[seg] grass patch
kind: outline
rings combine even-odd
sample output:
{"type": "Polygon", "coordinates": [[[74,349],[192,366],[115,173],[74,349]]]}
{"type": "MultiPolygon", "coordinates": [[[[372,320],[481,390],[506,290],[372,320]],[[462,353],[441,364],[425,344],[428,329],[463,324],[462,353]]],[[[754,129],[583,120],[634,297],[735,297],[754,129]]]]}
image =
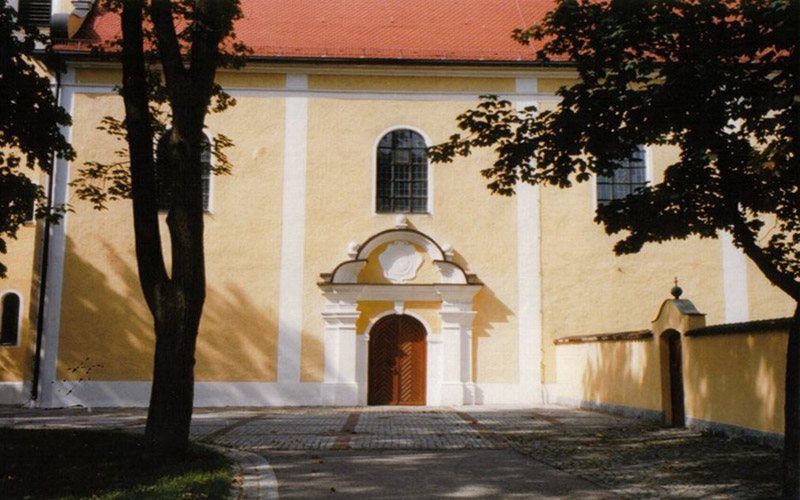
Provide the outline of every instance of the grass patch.
{"type": "Polygon", "coordinates": [[[12,429],[0,428],[0,497],[23,499],[62,499],[66,500],[87,499],[225,499],[228,495],[231,483],[230,462],[224,455],[205,447],[191,445],[185,456],[156,461],[143,457],[144,444],[142,436],[118,432],[100,431],[12,429]]]}

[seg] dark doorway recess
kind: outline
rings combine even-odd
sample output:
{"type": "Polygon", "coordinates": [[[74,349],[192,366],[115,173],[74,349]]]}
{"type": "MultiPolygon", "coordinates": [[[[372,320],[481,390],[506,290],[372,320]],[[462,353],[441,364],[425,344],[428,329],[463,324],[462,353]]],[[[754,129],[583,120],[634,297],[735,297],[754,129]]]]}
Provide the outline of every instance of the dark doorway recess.
{"type": "Polygon", "coordinates": [[[682,367],[682,353],[681,336],[679,332],[673,330],[665,334],[663,338],[667,344],[668,356],[669,378],[669,390],[671,415],[670,424],[676,427],[681,427],[685,426],[684,393],[682,367]]]}

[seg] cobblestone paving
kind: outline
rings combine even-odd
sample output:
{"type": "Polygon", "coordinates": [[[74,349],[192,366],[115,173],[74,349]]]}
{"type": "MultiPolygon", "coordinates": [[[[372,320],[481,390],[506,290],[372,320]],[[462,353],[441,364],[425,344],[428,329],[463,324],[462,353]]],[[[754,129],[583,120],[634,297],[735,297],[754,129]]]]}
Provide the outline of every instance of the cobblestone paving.
{"type": "Polygon", "coordinates": [[[496,411],[481,407],[472,407],[463,410],[474,418],[480,425],[508,441],[514,449],[567,472],[578,475],[625,497],[642,499],[665,498],[767,499],[779,497],[780,452],[752,443],[705,435],[684,429],[667,428],[633,419],[558,407],[541,407],[533,409],[496,411]]]}
{"type": "Polygon", "coordinates": [[[323,450],[344,449],[377,450],[400,449],[411,450],[490,449],[495,445],[483,437],[455,412],[432,409],[384,408],[344,408],[338,409],[309,408],[305,409],[271,409],[238,415],[239,421],[223,419],[195,417],[192,428],[192,437],[208,443],[260,452],[274,450],[323,450]]]}
{"type": "Polygon", "coordinates": [[[303,410],[295,412],[276,412],[266,411],[256,418],[251,419],[242,425],[236,426],[227,431],[212,435],[208,441],[217,445],[247,449],[257,452],[267,450],[309,450],[332,449],[339,433],[343,427],[350,412],[341,410],[303,410]]]}
{"type": "Polygon", "coordinates": [[[456,413],[441,411],[400,411],[393,409],[372,409],[362,413],[350,442],[351,449],[404,449],[427,450],[458,449],[486,449],[493,448],[493,444],[485,439],[456,413]]]}

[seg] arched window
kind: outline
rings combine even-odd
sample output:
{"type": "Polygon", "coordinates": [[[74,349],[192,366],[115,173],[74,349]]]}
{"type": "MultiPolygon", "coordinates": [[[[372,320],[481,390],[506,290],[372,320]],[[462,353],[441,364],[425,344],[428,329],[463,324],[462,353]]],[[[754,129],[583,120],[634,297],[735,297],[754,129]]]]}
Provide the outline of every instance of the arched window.
{"type": "Polygon", "coordinates": [[[608,176],[598,175],[597,180],[597,199],[598,205],[606,204],[613,200],[622,199],[633,193],[639,188],[647,185],[646,162],[646,158],[645,149],[640,145],[631,155],[628,159],[622,161],[619,167],[614,171],[613,176],[608,176]]]}
{"type": "Polygon", "coordinates": [[[376,213],[428,213],[428,165],[425,140],[420,134],[408,129],[400,129],[389,132],[381,138],[377,148],[376,203],[376,213]]]}
{"type": "MultiPolygon", "coordinates": [[[[202,149],[201,153],[202,175],[201,180],[202,184],[203,202],[203,208],[206,212],[210,210],[211,164],[211,145],[204,133],[201,137],[201,145],[202,149]]],[[[168,210],[170,206],[171,191],[170,172],[162,162],[158,161],[156,170],[157,178],[158,204],[159,210],[168,210]]],[[[169,144],[169,131],[159,141],[157,151],[157,158],[163,158],[169,144]]]]}
{"type": "Polygon", "coordinates": [[[2,317],[0,321],[0,345],[9,346],[13,346],[17,345],[19,336],[21,300],[19,294],[12,292],[8,292],[2,296],[2,300],[0,304],[2,307],[2,317]]]}

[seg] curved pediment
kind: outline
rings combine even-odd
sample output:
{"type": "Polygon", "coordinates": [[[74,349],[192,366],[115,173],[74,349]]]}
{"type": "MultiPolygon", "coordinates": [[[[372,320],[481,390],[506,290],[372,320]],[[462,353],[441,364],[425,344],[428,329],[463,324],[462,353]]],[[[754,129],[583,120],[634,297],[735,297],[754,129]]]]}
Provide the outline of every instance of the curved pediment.
{"type": "Polygon", "coordinates": [[[322,275],[324,282],[338,284],[389,284],[396,285],[419,284],[472,284],[477,282],[474,276],[468,276],[460,266],[450,260],[452,254],[447,245],[443,247],[422,232],[408,228],[397,228],[379,232],[351,249],[352,259],[342,262],[329,274],[322,275]]]}

